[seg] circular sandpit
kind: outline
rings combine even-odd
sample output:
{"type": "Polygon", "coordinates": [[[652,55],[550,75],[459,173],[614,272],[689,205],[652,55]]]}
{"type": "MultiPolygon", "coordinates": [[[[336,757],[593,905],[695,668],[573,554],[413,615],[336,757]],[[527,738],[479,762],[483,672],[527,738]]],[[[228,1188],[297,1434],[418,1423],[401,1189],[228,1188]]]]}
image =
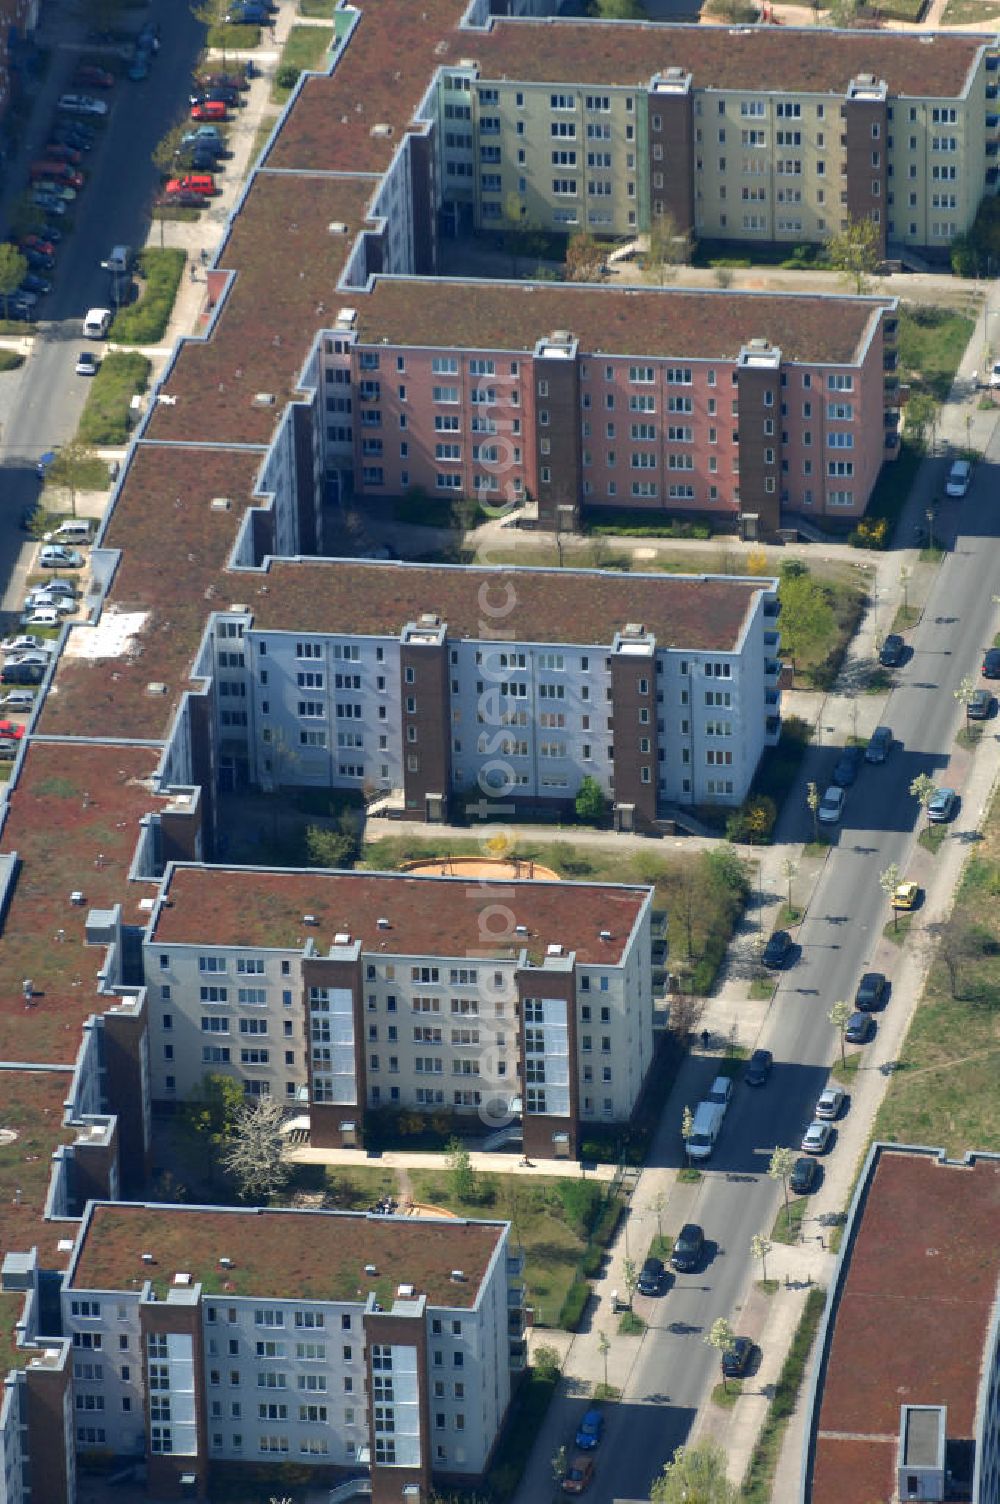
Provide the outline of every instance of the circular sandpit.
{"type": "Polygon", "coordinates": [[[559,881],[559,874],[550,868],[532,860],[508,857],[498,858],[463,856],[443,856],[438,858],[420,859],[403,865],[403,870],[414,875],[440,875],[501,881],[515,879],[559,881]]]}

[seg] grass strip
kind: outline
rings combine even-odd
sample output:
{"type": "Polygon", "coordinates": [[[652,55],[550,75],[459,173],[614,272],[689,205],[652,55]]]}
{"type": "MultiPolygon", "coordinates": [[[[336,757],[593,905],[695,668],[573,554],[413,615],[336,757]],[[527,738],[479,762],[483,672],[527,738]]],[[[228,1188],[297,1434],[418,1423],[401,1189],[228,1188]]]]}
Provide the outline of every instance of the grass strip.
{"type": "Polygon", "coordinates": [[[810,1290],[788,1354],[782,1367],[768,1411],[745,1474],[741,1490],[741,1499],[752,1504],[769,1504],[775,1472],[786,1428],[796,1406],[810,1352],[825,1305],[826,1291],[816,1286],[810,1290]]]}

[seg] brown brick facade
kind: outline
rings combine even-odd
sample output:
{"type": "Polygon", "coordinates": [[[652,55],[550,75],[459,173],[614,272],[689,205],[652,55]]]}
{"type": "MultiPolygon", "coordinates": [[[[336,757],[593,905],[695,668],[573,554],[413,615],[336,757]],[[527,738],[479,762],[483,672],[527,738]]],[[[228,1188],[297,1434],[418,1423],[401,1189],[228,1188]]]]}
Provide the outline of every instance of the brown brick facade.
{"type": "Polygon", "coordinates": [[[541,527],[566,531],[575,530],[578,524],[581,492],[581,469],[579,369],[577,359],[559,355],[551,358],[536,355],[531,364],[531,378],[534,384],[535,424],[535,461],[538,491],[538,522],[541,527]]]}
{"type": "Polygon", "coordinates": [[[25,1369],[27,1436],[26,1454],[30,1457],[31,1498],[49,1504],[73,1504],[76,1496],[72,1433],[73,1429],[71,1370],[71,1354],[56,1365],[45,1359],[31,1364],[25,1369]]]}
{"type": "Polygon", "coordinates": [[[773,366],[762,367],[746,364],[738,368],[738,411],[740,512],[758,516],[758,534],[762,537],[773,537],[780,525],[781,459],[781,397],[780,370],[773,366]]]}
{"type": "Polygon", "coordinates": [[[672,218],[677,236],[691,236],[695,231],[694,142],[694,94],[688,77],[686,87],[667,93],[650,95],[647,100],[649,135],[649,197],[651,227],[666,216],[672,218]]]}
{"type": "Polygon", "coordinates": [[[567,1140],[567,1157],[574,1159],[578,1156],[579,1122],[578,1052],[575,993],[575,968],[560,969],[540,967],[519,968],[517,976],[519,1032],[519,1051],[522,1064],[522,1092],[524,1107],[522,1112],[523,1146],[525,1155],[548,1159],[555,1157],[554,1136],[564,1134],[567,1140]],[[566,1006],[568,1057],[569,1115],[564,1117],[546,1113],[536,1113],[527,1111],[527,1058],[525,1050],[525,1000],[540,997],[565,1000],[566,1006]]]}
{"type": "Polygon", "coordinates": [[[146,1181],[150,1168],[150,1154],[145,1141],[146,1105],[143,1101],[143,1052],[148,1050],[148,1006],[144,1000],[137,1008],[106,1013],[102,1019],[107,1107],[118,1117],[120,1196],[136,1195],[146,1181]]]}
{"type": "Polygon", "coordinates": [[[422,1300],[417,1314],[408,1316],[390,1312],[366,1312],[363,1319],[366,1347],[368,1417],[371,1457],[372,1504],[399,1504],[406,1486],[417,1486],[420,1491],[420,1504],[426,1504],[431,1488],[430,1430],[426,1317],[422,1300]],[[373,1370],[371,1364],[372,1344],[416,1347],[420,1441],[420,1462],[416,1468],[380,1464],[376,1459],[373,1370]]]}
{"type": "Polygon", "coordinates": [[[366,1084],[363,985],[360,959],[347,961],[324,957],[305,959],[302,964],[303,1007],[305,1012],[307,1044],[306,1051],[310,1104],[310,1142],[317,1147],[343,1147],[347,1139],[341,1125],[349,1121],[356,1124],[356,1143],[360,1146],[363,1139],[363,1126],[367,1089],[366,1084]],[[312,1043],[312,1020],[308,994],[311,988],[350,988],[353,999],[354,1050],[356,1095],[354,1103],[316,1103],[313,1086],[312,1043]]]}
{"type": "Polygon", "coordinates": [[[147,1393],[146,1424],[148,1487],[151,1495],[159,1499],[190,1498],[206,1499],[208,1475],[207,1398],[205,1394],[204,1361],[201,1301],[182,1302],[143,1302],[140,1307],[141,1360],[145,1377],[147,1370],[148,1336],[177,1333],[192,1337],[193,1404],[196,1421],[196,1455],[152,1453],[150,1449],[150,1419],[147,1393]],[[193,1475],[195,1479],[193,1496],[188,1487],[182,1487],[182,1475],[193,1475]]]}
{"type": "Polygon", "coordinates": [[[447,645],[443,637],[438,641],[403,640],[400,649],[402,753],[405,805],[407,814],[420,819],[445,817],[451,781],[450,693],[447,645]],[[437,795],[442,801],[439,815],[428,807],[437,795]]]}
{"type": "MultiPolygon", "coordinates": [[[[843,128],[846,156],[846,212],[853,221],[877,216],[879,256],[885,256],[888,212],[887,201],[887,103],[885,99],[849,98],[845,101],[843,128]]],[[[901,182],[900,191],[905,191],[901,182]]]]}
{"type": "Polygon", "coordinates": [[[611,659],[613,737],[614,802],[616,807],[634,805],[634,828],[639,831],[652,829],[657,813],[657,745],[655,659],[653,655],[638,658],[617,651],[611,659]]]}

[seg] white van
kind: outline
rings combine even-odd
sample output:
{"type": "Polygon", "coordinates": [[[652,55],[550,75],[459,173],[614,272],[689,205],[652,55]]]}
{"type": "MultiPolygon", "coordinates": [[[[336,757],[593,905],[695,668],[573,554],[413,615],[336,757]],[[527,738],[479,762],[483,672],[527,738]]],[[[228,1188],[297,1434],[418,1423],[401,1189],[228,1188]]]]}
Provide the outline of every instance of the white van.
{"type": "Polygon", "coordinates": [[[132,261],[132,252],[130,247],[126,245],[115,245],[107,259],[102,263],[102,268],[113,274],[123,274],[131,269],[132,261]]]}
{"type": "Polygon", "coordinates": [[[111,310],[104,308],[94,308],[89,309],[83,322],[83,336],[90,338],[104,338],[107,334],[110,327],[112,317],[111,310]]]}
{"type": "Polygon", "coordinates": [[[687,1141],[686,1150],[689,1157],[693,1160],[705,1160],[710,1157],[720,1132],[726,1109],[715,1102],[703,1101],[698,1106],[694,1115],[691,1134],[687,1141]]]}
{"type": "Polygon", "coordinates": [[[65,521],[52,531],[45,534],[43,539],[47,543],[57,543],[75,545],[88,545],[91,540],[91,522],[86,519],[71,519],[65,521]]]}

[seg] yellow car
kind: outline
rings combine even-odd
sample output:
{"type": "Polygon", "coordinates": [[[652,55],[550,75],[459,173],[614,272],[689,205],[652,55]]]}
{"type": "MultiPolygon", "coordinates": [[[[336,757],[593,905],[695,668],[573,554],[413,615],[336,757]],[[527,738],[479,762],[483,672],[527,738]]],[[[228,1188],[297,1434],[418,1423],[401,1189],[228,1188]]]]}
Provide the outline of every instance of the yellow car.
{"type": "Polygon", "coordinates": [[[895,910],[911,910],[915,908],[920,894],[920,887],[914,882],[904,882],[897,885],[892,896],[891,905],[895,910]]]}

